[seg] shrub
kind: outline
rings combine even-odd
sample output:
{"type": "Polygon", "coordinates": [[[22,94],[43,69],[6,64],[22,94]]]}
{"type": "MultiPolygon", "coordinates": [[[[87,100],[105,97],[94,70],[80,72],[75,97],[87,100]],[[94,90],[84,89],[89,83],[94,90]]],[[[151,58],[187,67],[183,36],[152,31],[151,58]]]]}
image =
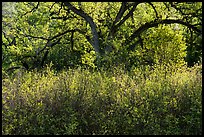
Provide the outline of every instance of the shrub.
{"type": "Polygon", "coordinates": [[[161,135],[166,134],[177,134],[194,135],[202,133],[201,124],[202,116],[201,118],[202,107],[201,103],[202,83],[202,66],[196,66],[192,68],[188,68],[185,66],[179,68],[175,68],[170,66],[167,67],[161,66],[135,68],[130,72],[126,72],[120,68],[115,68],[110,71],[90,71],[82,68],[65,70],[59,73],[56,73],[48,67],[42,72],[33,71],[24,73],[20,76],[16,75],[12,78],[8,77],[3,77],[2,96],[2,134],[13,134],[17,135],[22,134],[54,134],[52,135],[63,134],[69,135],[72,134],[121,134],[131,134],[135,135],[140,134],[148,135],[153,134],[161,135]]]}

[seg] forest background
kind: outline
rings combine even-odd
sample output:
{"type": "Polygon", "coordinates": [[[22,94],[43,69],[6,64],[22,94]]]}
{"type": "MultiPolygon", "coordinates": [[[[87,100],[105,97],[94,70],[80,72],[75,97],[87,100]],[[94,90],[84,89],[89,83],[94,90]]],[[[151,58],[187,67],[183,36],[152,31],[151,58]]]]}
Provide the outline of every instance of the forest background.
{"type": "Polygon", "coordinates": [[[197,2],[2,2],[2,113],[2,134],[9,134],[201,134],[202,110],[201,98],[202,88],[202,2],[197,2]]]}

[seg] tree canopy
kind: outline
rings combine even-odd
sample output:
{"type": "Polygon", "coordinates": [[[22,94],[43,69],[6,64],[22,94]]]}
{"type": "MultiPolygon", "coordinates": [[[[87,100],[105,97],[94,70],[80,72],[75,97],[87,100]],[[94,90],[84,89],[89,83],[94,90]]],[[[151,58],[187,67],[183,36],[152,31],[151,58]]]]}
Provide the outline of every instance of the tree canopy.
{"type": "Polygon", "coordinates": [[[94,68],[103,66],[108,67],[116,65],[124,64],[127,69],[140,65],[167,64],[182,65],[186,63],[191,66],[200,61],[202,54],[202,2],[20,2],[16,3],[8,2],[3,2],[2,6],[2,56],[3,68],[7,69],[24,67],[28,69],[41,68],[45,65],[52,62],[54,67],[58,70],[71,67],[84,66],[94,68]]]}

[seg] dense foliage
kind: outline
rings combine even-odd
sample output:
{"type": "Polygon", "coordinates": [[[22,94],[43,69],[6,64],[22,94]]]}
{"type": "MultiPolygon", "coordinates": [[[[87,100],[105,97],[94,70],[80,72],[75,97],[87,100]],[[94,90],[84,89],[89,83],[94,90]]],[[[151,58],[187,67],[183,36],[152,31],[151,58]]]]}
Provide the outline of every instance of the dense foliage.
{"type": "Polygon", "coordinates": [[[2,134],[126,134],[191,134],[196,135],[202,133],[201,123],[202,119],[201,115],[202,71],[202,2],[196,2],[2,2],[2,9],[2,104],[2,134]]]}
{"type": "Polygon", "coordinates": [[[56,134],[113,134],[136,134],[161,134],[159,135],[168,134],[177,135],[181,134],[190,135],[197,135],[202,133],[202,106],[201,102],[202,86],[202,81],[201,66],[196,66],[191,69],[184,67],[178,70],[171,69],[167,71],[162,67],[155,67],[155,69],[149,71],[135,68],[133,72],[126,72],[122,69],[116,68],[110,72],[106,71],[99,71],[93,72],[79,68],[74,70],[72,69],[61,72],[57,74],[48,67],[42,73],[32,72],[20,72],[11,78],[5,76],[3,80],[3,85],[2,96],[3,100],[2,115],[2,134],[56,134]]]}
{"type": "Polygon", "coordinates": [[[129,69],[134,66],[139,66],[143,64],[147,65],[167,63],[171,62],[171,64],[183,65],[183,60],[187,61],[188,66],[192,66],[200,61],[202,54],[202,2],[196,2],[183,3],[177,2],[89,2],[24,2],[14,3],[4,2],[3,7],[2,33],[3,67],[6,70],[12,67],[23,66],[28,69],[40,68],[52,62],[57,70],[82,66],[93,68],[116,66],[120,64],[125,64],[126,68],[129,69]]]}

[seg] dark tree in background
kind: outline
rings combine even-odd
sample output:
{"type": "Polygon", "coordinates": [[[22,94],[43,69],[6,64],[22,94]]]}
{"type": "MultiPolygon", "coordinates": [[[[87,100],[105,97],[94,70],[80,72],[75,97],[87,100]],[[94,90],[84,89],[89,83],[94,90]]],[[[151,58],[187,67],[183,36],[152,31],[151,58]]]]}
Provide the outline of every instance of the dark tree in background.
{"type": "Polygon", "coordinates": [[[192,66],[202,60],[202,2],[21,2],[15,3],[7,2],[3,2],[2,13],[2,56],[3,68],[7,69],[16,66],[22,65],[26,68],[42,68],[43,66],[52,62],[54,67],[59,70],[65,68],[83,66],[92,68],[117,66],[123,63],[128,70],[133,66],[150,65],[161,63],[183,65],[186,61],[188,66],[192,66]],[[24,64],[21,63],[23,60],[24,64]]]}

